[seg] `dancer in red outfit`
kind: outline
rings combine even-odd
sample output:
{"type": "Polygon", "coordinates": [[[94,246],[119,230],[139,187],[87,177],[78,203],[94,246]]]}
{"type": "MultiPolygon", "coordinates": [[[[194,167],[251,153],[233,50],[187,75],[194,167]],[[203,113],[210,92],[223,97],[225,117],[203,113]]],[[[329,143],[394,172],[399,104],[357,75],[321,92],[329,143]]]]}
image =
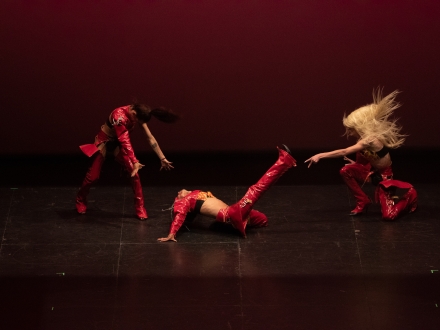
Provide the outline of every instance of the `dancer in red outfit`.
{"type": "Polygon", "coordinates": [[[405,212],[413,212],[417,207],[417,192],[411,184],[393,179],[391,164],[390,150],[398,147],[403,144],[405,137],[400,134],[401,127],[396,125],[396,121],[389,118],[400,105],[395,100],[398,90],[382,98],[380,88],[373,95],[374,103],[360,108],[354,111],[348,116],[343,118],[343,123],[346,129],[346,135],[359,139],[356,144],[347,148],[317,154],[305,161],[309,163],[309,167],[323,158],[331,158],[342,157],[349,162],[340,171],[341,176],[355,197],[357,206],[351,211],[350,215],[360,215],[366,210],[371,202],[370,198],[364,193],[360,185],[370,181],[377,186],[376,193],[376,201],[380,201],[382,212],[382,219],[387,220],[394,220],[401,214],[405,212]],[[356,153],[356,161],[349,160],[346,156],[352,153],[356,153]],[[397,188],[404,189],[405,193],[400,197],[396,195],[397,188]]]}
{"type": "Polygon", "coordinates": [[[161,169],[169,170],[173,168],[172,163],[167,160],[154,137],[147,126],[147,122],[154,116],[161,121],[169,123],[174,122],[179,118],[175,113],[163,108],[152,109],[146,105],[138,103],[121,107],[112,111],[109,117],[95,138],[94,144],[89,144],[80,146],[81,150],[88,156],[92,158],[92,163],[78,192],[76,200],[76,205],[77,211],[81,214],[85,214],[87,207],[87,198],[91,186],[95,181],[99,179],[101,168],[106,156],[110,153],[114,155],[116,160],[122,165],[131,176],[131,182],[134,195],[134,201],[137,217],[141,220],[145,220],[148,216],[144,206],[144,202],[142,188],[138,172],[143,166],[138,160],[135,155],[130,141],[129,132],[138,124],[141,126],[151,146],[161,161],[161,169]]]}
{"type": "Polygon", "coordinates": [[[210,192],[204,192],[199,190],[189,191],[184,189],[180,191],[173,204],[173,219],[170,230],[169,236],[157,239],[161,242],[170,241],[176,241],[175,236],[187,217],[187,215],[195,215],[199,213],[207,217],[215,218],[217,222],[230,223],[239,231],[243,237],[247,237],[245,231],[246,227],[262,227],[267,226],[267,217],[262,213],[253,209],[255,204],[263,194],[273,184],[290,168],[297,165],[295,159],[291,156],[290,151],[284,144],[282,149],[278,148],[279,152],[279,158],[275,163],[263,176],[257,183],[251,186],[241,200],[230,206],[218,199],[210,192]]]}

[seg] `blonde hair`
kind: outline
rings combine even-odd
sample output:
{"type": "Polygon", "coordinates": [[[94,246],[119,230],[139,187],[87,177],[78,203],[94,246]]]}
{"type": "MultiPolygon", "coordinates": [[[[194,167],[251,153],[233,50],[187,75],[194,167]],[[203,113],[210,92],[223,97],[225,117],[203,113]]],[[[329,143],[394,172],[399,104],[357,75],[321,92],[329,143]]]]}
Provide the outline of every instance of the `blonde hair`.
{"type": "Polygon", "coordinates": [[[389,119],[393,112],[402,105],[394,100],[399,92],[400,91],[396,90],[382,98],[382,89],[378,88],[373,91],[373,103],[359,108],[355,110],[348,115],[343,117],[343,124],[347,129],[353,129],[360,135],[361,139],[369,140],[376,138],[389,148],[395,148],[399,147],[404,143],[406,135],[400,134],[401,126],[397,125],[397,119],[389,119]]]}

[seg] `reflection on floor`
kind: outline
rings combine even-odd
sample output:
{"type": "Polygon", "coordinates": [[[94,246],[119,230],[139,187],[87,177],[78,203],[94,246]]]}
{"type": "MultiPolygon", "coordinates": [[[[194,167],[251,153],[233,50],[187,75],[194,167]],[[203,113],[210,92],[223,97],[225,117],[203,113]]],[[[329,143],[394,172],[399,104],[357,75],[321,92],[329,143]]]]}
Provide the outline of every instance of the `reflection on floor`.
{"type": "MultiPolygon", "coordinates": [[[[155,239],[167,235],[170,223],[170,211],[166,211],[182,186],[144,186],[145,199],[150,218],[142,223],[134,217],[132,193],[128,185],[99,185],[91,191],[89,209],[86,215],[77,215],[74,209],[74,198],[77,186],[25,186],[0,188],[0,277],[1,329],[291,329],[440,329],[440,224],[438,220],[440,193],[437,184],[424,183],[416,185],[419,195],[419,210],[394,222],[382,222],[377,204],[366,215],[354,218],[347,215],[355,203],[343,184],[313,185],[291,185],[293,169],[259,201],[255,208],[269,216],[269,227],[249,230],[247,239],[240,238],[232,228],[214,223],[211,219],[200,216],[178,233],[177,242],[158,243],[155,239]]],[[[198,185],[184,188],[209,190],[228,203],[236,202],[246,190],[247,186],[219,185],[214,187],[198,185]]]]}

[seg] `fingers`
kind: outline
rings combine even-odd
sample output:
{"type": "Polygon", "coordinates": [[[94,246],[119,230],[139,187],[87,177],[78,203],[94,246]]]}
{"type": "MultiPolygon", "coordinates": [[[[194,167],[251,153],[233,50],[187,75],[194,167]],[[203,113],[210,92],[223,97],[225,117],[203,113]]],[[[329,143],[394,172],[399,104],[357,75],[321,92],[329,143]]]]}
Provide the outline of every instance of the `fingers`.
{"type": "Polygon", "coordinates": [[[305,163],[309,162],[308,167],[309,169],[314,162],[312,158],[310,158],[306,160],[305,163]]]}
{"type": "Polygon", "coordinates": [[[177,240],[173,237],[167,237],[163,238],[158,238],[157,241],[161,242],[172,241],[177,242],[177,240]]]}
{"type": "Polygon", "coordinates": [[[172,170],[170,169],[174,168],[171,164],[173,163],[166,160],[163,160],[162,163],[160,170],[164,169],[167,170],[172,170]]]}

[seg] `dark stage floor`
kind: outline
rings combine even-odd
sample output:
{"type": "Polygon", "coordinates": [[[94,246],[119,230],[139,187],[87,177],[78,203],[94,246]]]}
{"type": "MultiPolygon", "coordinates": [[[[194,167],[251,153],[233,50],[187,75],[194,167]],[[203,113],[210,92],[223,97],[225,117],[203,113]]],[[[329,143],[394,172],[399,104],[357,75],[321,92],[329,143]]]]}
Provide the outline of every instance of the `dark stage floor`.
{"type": "MultiPolygon", "coordinates": [[[[419,209],[415,213],[405,216],[394,222],[381,222],[379,206],[374,205],[365,216],[353,218],[347,215],[354,202],[345,186],[339,182],[305,184],[300,178],[301,168],[292,169],[259,201],[256,208],[269,216],[269,227],[249,230],[247,239],[240,238],[233,228],[217,225],[210,219],[199,216],[193,224],[179,231],[177,242],[158,243],[156,239],[167,235],[170,222],[170,212],[161,210],[169,207],[180,188],[209,190],[229,204],[235,202],[276,158],[275,154],[257,166],[258,173],[248,183],[246,176],[235,174],[238,185],[229,184],[234,178],[233,168],[223,172],[224,182],[208,182],[216,185],[188,185],[189,178],[181,178],[180,184],[147,185],[143,177],[145,199],[150,218],[143,223],[134,218],[131,189],[127,183],[110,184],[110,172],[103,172],[103,182],[91,191],[88,215],[78,216],[73,208],[77,185],[55,180],[45,185],[36,178],[27,182],[6,178],[0,188],[0,229],[2,236],[0,251],[0,294],[1,308],[0,329],[250,329],[440,329],[440,234],[438,182],[413,181],[419,195],[419,209]]],[[[71,173],[73,178],[82,177],[85,171],[84,166],[71,173]]],[[[202,178],[193,176],[193,182],[199,183],[202,178]]],[[[51,173],[41,171],[41,175],[51,177],[51,173]]]]}

